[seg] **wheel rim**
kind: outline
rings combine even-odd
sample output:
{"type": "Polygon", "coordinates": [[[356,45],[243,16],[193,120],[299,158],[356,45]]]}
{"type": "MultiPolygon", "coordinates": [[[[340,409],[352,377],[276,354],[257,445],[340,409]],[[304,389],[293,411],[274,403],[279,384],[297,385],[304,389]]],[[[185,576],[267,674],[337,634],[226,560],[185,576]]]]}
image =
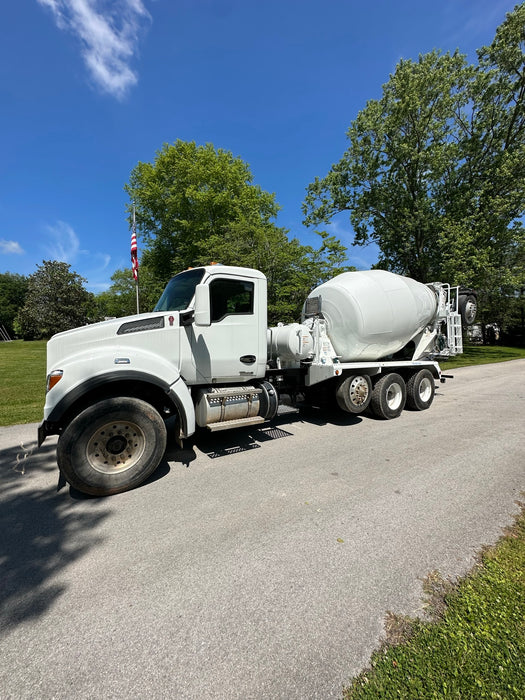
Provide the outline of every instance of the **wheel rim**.
{"type": "Polygon", "coordinates": [[[119,473],[131,468],[139,461],[144,452],[146,443],[144,432],[137,424],[127,421],[114,421],[103,425],[95,431],[88,442],[86,449],[86,457],[92,468],[102,473],[109,474],[119,473]]]}
{"type": "Polygon", "coordinates": [[[386,397],[387,404],[389,408],[394,411],[398,409],[402,402],[403,398],[403,394],[401,386],[397,383],[394,383],[389,386],[386,397]]]}
{"type": "Polygon", "coordinates": [[[465,318],[468,325],[472,324],[475,319],[477,310],[477,305],[475,301],[470,301],[466,303],[465,312],[465,318]]]}
{"type": "Polygon", "coordinates": [[[369,387],[367,381],[362,377],[355,377],[350,384],[350,388],[349,392],[351,401],[355,406],[359,406],[363,405],[366,401],[368,397],[369,391],[369,387]]]}
{"type": "Polygon", "coordinates": [[[425,402],[429,401],[432,395],[432,381],[426,377],[422,379],[422,380],[419,386],[419,396],[422,401],[425,402]]]}

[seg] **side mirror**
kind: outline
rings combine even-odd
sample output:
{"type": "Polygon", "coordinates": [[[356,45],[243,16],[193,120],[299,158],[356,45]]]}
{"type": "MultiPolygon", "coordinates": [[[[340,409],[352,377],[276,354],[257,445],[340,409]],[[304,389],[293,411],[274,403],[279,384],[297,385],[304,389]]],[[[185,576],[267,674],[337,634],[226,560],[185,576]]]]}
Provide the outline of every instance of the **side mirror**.
{"type": "Polygon", "coordinates": [[[196,326],[211,326],[210,288],[205,284],[197,284],[195,290],[195,309],[194,320],[196,326]]]}
{"type": "Polygon", "coordinates": [[[190,309],[186,311],[180,312],[179,316],[180,322],[180,326],[185,327],[191,326],[194,321],[194,309],[190,309]]]}

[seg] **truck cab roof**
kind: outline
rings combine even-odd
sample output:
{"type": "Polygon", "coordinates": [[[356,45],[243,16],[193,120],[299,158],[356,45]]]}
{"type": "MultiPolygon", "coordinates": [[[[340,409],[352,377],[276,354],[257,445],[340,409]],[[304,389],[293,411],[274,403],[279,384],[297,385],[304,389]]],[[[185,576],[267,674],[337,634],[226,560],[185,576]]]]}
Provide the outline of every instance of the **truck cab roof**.
{"type": "Polygon", "coordinates": [[[243,267],[224,265],[218,263],[205,266],[202,266],[209,276],[218,275],[247,276],[252,278],[265,279],[265,275],[257,269],[243,267]]]}

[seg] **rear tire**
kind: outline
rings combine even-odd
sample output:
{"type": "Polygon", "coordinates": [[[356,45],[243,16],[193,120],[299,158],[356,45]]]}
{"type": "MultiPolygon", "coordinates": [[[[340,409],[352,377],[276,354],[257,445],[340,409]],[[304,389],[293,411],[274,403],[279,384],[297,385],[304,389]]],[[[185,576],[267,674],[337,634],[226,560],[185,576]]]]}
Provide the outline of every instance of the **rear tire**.
{"type": "Polygon", "coordinates": [[[57,461],[61,471],[71,486],[86,494],[101,496],[111,495],[132,489],[142,483],[155,471],[165,452],[167,439],[166,425],[160,415],[148,402],[135,398],[121,397],[101,401],[84,410],[71,421],[60,436],[57,449],[57,461]]]}
{"type": "Polygon", "coordinates": [[[419,411],[428,409],[431,405],[433,401],[435,392],[435,382],[434,377],[428,369],[423,369],[411,375],[407,383],[407,397],[406,402],[408,408],[419,411]]]}
{"type": "Polygon", "coordinates": [[[396,373],[389,373],[384,375],[376,382],[372,392],[370,407],[375,416],[384,419],[392,419],[398,417],[403,410],[406,400],[406,386],[402,377],[396,373]]]}
{"type": "Polygon", "coordinates": [[[340,408],[345,411],[352,414],[358,414],[363,412],[368,406],[370,402],[372,394],[372,383],[369,375],[352,375],[343,379],[338,386],[336,390],[336,399],[340,408]]]}

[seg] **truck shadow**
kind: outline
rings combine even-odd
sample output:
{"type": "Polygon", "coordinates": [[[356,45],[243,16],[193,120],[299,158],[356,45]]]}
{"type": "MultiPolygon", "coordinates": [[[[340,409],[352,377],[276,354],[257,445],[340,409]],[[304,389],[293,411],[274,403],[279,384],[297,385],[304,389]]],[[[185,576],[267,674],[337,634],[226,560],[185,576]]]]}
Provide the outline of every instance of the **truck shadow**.
{"type": "Polygon", "coordinates": [[[67,586],[59,577],[70,565],[100,543],[102,539],[96,533],[96,529],[111,512],[98,506],[89,511],[83,510],[57,492],[55,486],[56,463],[54,457],[55,445],[51,443],[36,451],[36,442],[11,447],[2,451],[0,455],[0,626],[4,631],[42,615],[67,591],[67,586]]]}
{"type": "Polygon", "coordinates": [[[184,441],[184,447],[180,449],[174,438],[170,438],[163,462],[155,474],[167,463],[180,463],[187,467],[197,458],[196,448],[211,459],[215,459],[239,453],[262,448],[267,442],[295,436],[285,428],[298,423],[305,423],[320,426],[328,424],[344,426],[356,425],[362,421],[361,416],[348,414],[341,411],[305,407],[298,410],[288,410],[280,414],[270,424],[261,424],[256,427],[240,428],[212,433],[206,429],[198,429],[195,435],[184,441]]]}
{"type": "MultiPolygon", "coordinates": [[[[143,488],[166,476],[170,471],[170,466],[168,460],[167,451],[163,459],[152,475],[135,487],[139,489],[143,488]]],[[[108,496],[100,496],[87,494],[79,491],[73,487],[69,485],[69,494],[72,499],[80,501],[92,500],[97,501],[108,498],[114,498],[116,495],[108,496]]],[[[59,489],[68,485],[66,480],[60,477],[59,484],[59,489]]],[[[172,460],[170,457],[170,461],[179,461],[177,460],[172,460]]]]}

